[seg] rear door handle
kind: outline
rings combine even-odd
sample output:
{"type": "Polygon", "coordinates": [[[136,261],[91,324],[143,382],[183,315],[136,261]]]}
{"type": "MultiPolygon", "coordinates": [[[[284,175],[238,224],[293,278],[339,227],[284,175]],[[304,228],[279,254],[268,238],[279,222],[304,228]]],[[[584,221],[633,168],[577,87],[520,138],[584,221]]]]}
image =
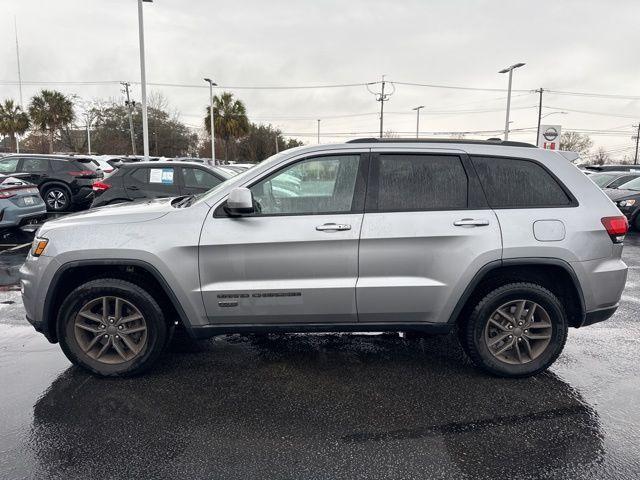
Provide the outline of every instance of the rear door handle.
{"type": "Polygon", "coordinates": [[[454,226],[487,226],[489,225],[489,221],[485,219],[476,219],[465,218],[453,222],[454,226]]]}
{"type": "Polygon", "coordinates": [[[319,231],[346,231],[351,229],[351,225],[345,224],[327,223],[322,225],[316,226],[316,230],[319,231]]]}
{"type": "Polygon", "coordinates": [[[126,188],[130,190],[138,190],[140,189],[136,186],[132,185],[133,186],[127,186],[126,188]]]}

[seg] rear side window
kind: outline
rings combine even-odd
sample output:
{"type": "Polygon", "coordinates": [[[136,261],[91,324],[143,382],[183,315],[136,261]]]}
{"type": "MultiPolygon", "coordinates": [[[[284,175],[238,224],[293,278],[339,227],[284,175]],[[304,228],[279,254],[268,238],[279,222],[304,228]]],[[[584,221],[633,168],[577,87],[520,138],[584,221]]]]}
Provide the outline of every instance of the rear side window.
{"type": "Polygon", "coordinates": [[[33,158],[25,158],[21,167],[22,172],[46,172],[48,169],[48,161],[43,158],[33,158]]]}
{"type": "Polygon", "coordinates": [[[133,180],[138,183],[148,183],[149,172],[148,169],[144,168],[140,168],[133,171],[129,176],[130,179],[133,180]]]}
{"type": "Polygon", "coordinates": [[[372,194],[368,200],[367,209],[371,211],[413,211],[436,210],[463,209],[467,207],[468,185],[468,180],[460,158],[455,156],[424,155],[416,154],[381,154],[378,158],[374,158],[373,171],[373,189],[369,188],[372,194]]]}
{"type": "Polygon", "coordinates": [[[494,157],[472,157],[472,161],[476,170],[486,195],[490,206],[496,208],[558,207],[571,205],[572,201],[555,178],[540,165],[531,161],[519,159],[494,157]]]}

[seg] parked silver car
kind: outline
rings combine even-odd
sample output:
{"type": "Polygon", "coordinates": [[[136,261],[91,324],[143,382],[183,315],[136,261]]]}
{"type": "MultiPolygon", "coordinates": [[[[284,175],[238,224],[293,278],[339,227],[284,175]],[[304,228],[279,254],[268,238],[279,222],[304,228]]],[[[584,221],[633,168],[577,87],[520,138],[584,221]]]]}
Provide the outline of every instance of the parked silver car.
{"type": "Polygon", "coordinates": [[[16,227],[32,221],[37,221],[46,215],[46,206],[40,195],[39,191],[36,185],[17,178],[0,174],[0,228],[16,227]]]}
{"type": "Polygon", "coordinates": [[[117,376],[142,372],[158,357],[177,324],[196,339],[229,332],[399,331],[446,332],[456,329],[463,347],[475,364],[496,375],[521,378],[545,370],[561,353],[570,327],[579,327],[610,318],[617,308],[628,272],[621,258],[622,243],[628,228],[627,220],[599,188],[559,153],[516,142],[474,141],[414,141],[363,139],[344,144],[304,147],[284,151],[203,194],[105,208],[48,222],[41,228],[21,272],[24,303],[28,320],[52,342],[59,341],[68,359],[100,375],[117,376]]]}

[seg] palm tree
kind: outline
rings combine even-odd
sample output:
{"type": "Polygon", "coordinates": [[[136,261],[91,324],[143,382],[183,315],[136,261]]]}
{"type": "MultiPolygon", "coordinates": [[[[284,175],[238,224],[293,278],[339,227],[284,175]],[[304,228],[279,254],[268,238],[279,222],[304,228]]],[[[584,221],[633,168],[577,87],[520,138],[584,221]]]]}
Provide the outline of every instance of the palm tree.
{"type": "Polygon", "coordinates": [[[10,140],[10,146],[12,150],[17,151],[17,140],[16,136],[24,134],[30,126],[30,121],[28,115],[22,110],[21,106],[15,104],[13,100],[7,99],[0,106],[0,134],[9,136],[10,140]]]}
{"type": "Polygon", "coordinates": [[[32,98],[29,107],[29,113],[34,124],[38,129],[48,134],[49,140],[49,152],[53,154],[55,133],[60,129],[69,124],[74,120],[73,101],[60,92],[49,90],[42,90],[40,93],[32,98]]]}
{"type": "MultiPolygon", "coordinates": [[[[246,107],[242,101],[234,98],[232,93],[228,92],[224,92],[219,96],[213,96],[214,119],[215,135],[223,141],[225,156],[225,160],[229,160],[228,153],[229,143],[231,139],[241,137],[247,134],[249,130],[249,121],[246,112],[246,107]]],[[[211,135],[210,120],[210,107],[206,107],[207,114],[204,121],[206,131],[211,135]]]]}

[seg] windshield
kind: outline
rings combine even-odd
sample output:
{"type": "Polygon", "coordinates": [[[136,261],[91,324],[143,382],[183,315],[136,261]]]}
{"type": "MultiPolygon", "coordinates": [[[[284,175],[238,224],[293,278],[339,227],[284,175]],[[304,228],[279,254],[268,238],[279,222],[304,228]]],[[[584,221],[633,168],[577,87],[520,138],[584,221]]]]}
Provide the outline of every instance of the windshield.
{"type": "Polygon", "coordinates": [[[604,187],[616,178],[617,174],[592,174],[589,178],[593,180],[599,187],[604,187]]]}
{"type": "MultiPolygon", "coordinates": [[[[241,184],[245,178],[250,178],[255,174],[256,168],[255,167],[247,169],[243,172],[236,175],[225,181],[203,194],[200,194],[195,201],[205,201],[209,198],[214,195],[220,190],[225,187],[231,182],[241,184]]],[[[277,162],[281,159],[290,155],[293,149],[289,149],[289,150],[275,154],[260,163],[260,165],[269,165],[277,162]]]]}
{"type": "Polygon", "coordinates": [[[627,190],[640,191],[640,177],[638,177],[617,187],[618,189],[623,190],[627,190]]]}

